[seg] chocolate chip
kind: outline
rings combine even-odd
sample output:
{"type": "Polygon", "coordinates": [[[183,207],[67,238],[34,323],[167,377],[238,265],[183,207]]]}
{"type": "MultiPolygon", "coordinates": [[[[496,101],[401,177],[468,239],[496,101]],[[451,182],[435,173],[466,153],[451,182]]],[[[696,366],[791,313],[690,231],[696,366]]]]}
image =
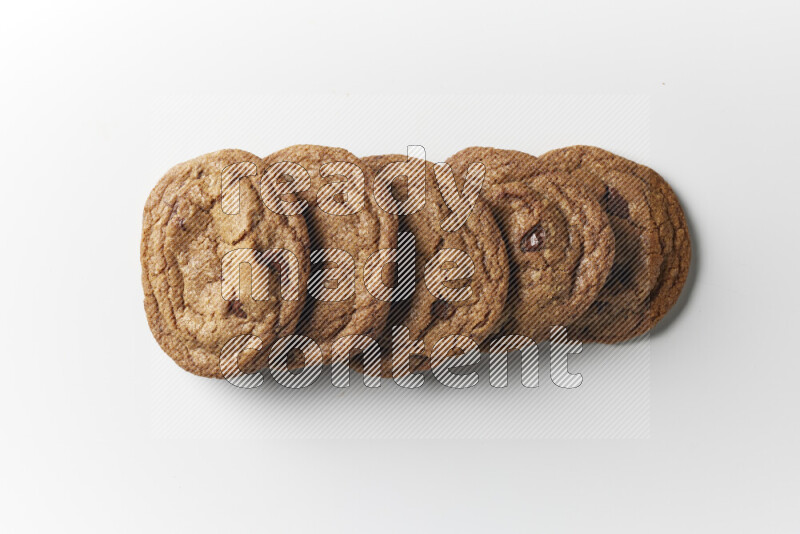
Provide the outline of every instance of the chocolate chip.
{"type": "Polygon", "coordinates": [[[542,249],[544,245],[545,232],[541,225],[536,225],[527,232],[525,234],[521,239],[520,248],[522,252],[534,252],[542,249]]]}
{"type": "Polygon", "coordinates": [[[228,301],[227,311],[232,314],[238,317],[245,319],[247,318],[247,314],[243,309],[240,301],[238,300],[228,301]]]}
{"type": "MultiPolygon", "coordinates": [[[[257,261],[261,264],[265,266],[268,270],[274,273],[279,276],[283,273],[285,268],[287,276],[291,272],[289,263],[277,260],[273,260],[260,254],[257,257],[257,261]]],[[[312,271],[313,269],[315,264],[312,264],[312,271]]]]}
{"type": "Polygon", "coordinates": [[[390,192],[392,196],[395,200],[399,202],[403,202],[407,200],[409,195],[408,190],[408,185],[407,180],[398,177],[393,180],[389,186],[390,192]]]}
{"type": "Polygon", "coordinates": [[[618,190],[610,186],[606,186],[606,191],[603,198],[603,202],[606,212],[610,215],[625,219],[629,218],[629,208],[628,203],[618,190]]]}
{"type": "Polygon", "coordinates": [[[447,301],[441,299],[437,299],[431,306],[431,315],[439,319],[445,320],[452,316],[456,309],[447,301]]]}
{"type": "Polygon", "coordinates": [[[178,224],[180,229],[184,231],[186,230],[185,221],[186,223],[185,218],[182,217],[178,219],[178,224]]]}
{"type": "Polygon", "coordinates": [[[629,286],[632,282],[634,277],[632,269],[630,265],[622,264],[617,264],[612,267],[612,269],[608,279],[614,284],[618,284],[624,286],[629,286]]]}

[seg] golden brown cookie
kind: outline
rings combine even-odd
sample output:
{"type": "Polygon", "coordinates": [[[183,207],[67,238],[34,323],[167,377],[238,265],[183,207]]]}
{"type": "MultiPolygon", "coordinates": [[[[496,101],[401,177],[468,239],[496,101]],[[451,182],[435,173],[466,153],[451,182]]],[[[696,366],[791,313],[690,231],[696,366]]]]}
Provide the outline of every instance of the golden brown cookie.
{"type": "Polygon", "coordinates": [[[582,340],[609,343],[621,342],[643,334],[651,329],[676,302],[686,280],[691,260],[691,244],[682,208],[670,186],[653,170],[596,147],[574,146],[551,151],[538,158],[543,170],[561,170],[581,181],[601,202],[611,222],[615,234],[616,254],[611,274],[597,300],[571,328],[582,340]]]}
{"type": "Polygon", "coordinates": [[[291,252],[297,259],[296,281],[304,289],[308,276],[308,253],[309,241],[303,217],[274,214],[264,207],[259,196],[260,177],[263,167],[261,158],[240,150],[221,150],[177,165],[168,171],[151,192],[144,208],[141,247],[142,281],[145,297],[144,304],[149,324],[155,338],[165,352],[183,368],[197,375],[221,378],[220,354],[226,343],[234,337],[247,334],[259,337],[263,345],[261,352],[247,351],[240,355],[239,368],[250,372],[266,366],[266,350],[277,337],[291,333],[297,323],[303,304],[303,290],[291,301],[279,293],[279,278],[273,266],[251,265],[251,269],[241,268],[241,293],[237,299],[223,298],[222,262],[227,253],[243,249],[266,250],[279,249],[291,252]],[[234,201],[223,208],[221,192],[223,187],[238,191],[238,207],[234,201]],[[257,284],[263,288],[269,285],[269,296],[262,300],[254,298],[257,284]],[[256,281],[255,272],[270,273],[266,278],[256,281]]]}
{"type": "MultiPolygon", "coordinates": [[[[442,224],[452,213],[445,201],[436,182],[434,165],[424,161],[425,204],[419,211],[400,216],[400,232],[410,232],[416,240],[415,276],[416,286],[410,299],[394,302],[386,330],[381,338],[384,357],[381,366],[381,376],[392,377],[391,328],[397,326],[407,327],[411,339],[424,341],[425,350],[413,353],[410,360],[411,371],[430,369],[432,349],[439,340],[452,335],[468,336],[478,345],[493,331],[502,315],[508,284],[508,264],[502,237],[490,210],[479,197],[467,220],[455,231],[444,231],[442,224]],[[447,249],[462,251],[473,261],[474,273],[468,279],[447,284],[456,289],[471,288],[471,296],[466,300],[450,301],[434,296],[424,282],[425,268],[429,261],[447,249]]],[[[376,176],[386,169],[388,165],[409,160],[406,155],[383,155],[362,158],[376,176]]],[[[392,194],[399,200],[407,200],[408,178],[399,174],[392,183],[392,194]]],[[[463,176],[455,172],[454,177],[458,188],[464,188],[463,176]]],[[[363,373],[363,361],[355,358],[353,367],[363,373]]]]}
{"type": "Polygon", "coordinates": [[[596,298],[611,269],[614,253],[614,239],[608,220],[599,203],[562,172],[539,173],[537,158],[523,152],[473,146],[457,153],[447,160],[456,173],[464,172],[471,163],[482,162],[486,168],[486,180],[482,191],[484,198],[491,207],[505,240],[509,259],[511,276],[505,314],[499,333],[524,335],[538,341],[549,338],[551,327],[569,324],[582,315],[596,298]]]}
{"type": "MultiPolygon", "coordinates": [[[[313,249],[317,251],[325,249],[342,251],[339,258],[314,258],[309,286],[311,292],[296,333],[309,337],[319,345],[326,359],[330,358],[333,343],[340,337],[358,334],[375,336],[383,330],[389,310],[389,303],[375,298],[367,290],[364,283],[364,266],[370,256],[377,251],[394,247],[397,239],[397,218],[381,209],[368,192],[366,185],[372,178],[372,170],[358,158],[344,149],[310,145],[297,145],[277,151],[264,159],[267,183],[281,184],[298,180],[307,180],[307,189],[296,193],[297,198],[308,205],[304,210],[313,249]],[[351,266],[355,268],[355,278],[344,284],[344,271],[351,266]],[[314,288],[329,292],[324,298],[314,298],[314,288]]],[[[267,195],[268,206],[272,203],[267,195]]]]}

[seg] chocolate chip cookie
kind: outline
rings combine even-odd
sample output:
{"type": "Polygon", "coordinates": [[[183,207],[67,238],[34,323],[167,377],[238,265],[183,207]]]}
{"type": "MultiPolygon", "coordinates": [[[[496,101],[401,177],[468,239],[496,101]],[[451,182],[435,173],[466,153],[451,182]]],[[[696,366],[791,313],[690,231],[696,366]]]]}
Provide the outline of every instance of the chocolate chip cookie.
{"type": "MultiPolygon", "coordinates": [[[[303,306],[304,291],[297,291],[288,298],[280,292],[279,271],[294,280],[296,286],[304,288],[307,282],[309,237],[303,217],[277,214],[266,209],[259,198],[260,178],[264,165],[259,157],[240,150],[221,150],[177,165],[168,171],[151,192],[144,208],[141,247],[142,282],[145,296],[144,306],[152,333],[164,351],[183,368],[200,376],[221,378],[220,356],[224,346],[235,336],[250,335],[260,337],[262,351],[244,351],[239,357],[239,368],[248,372],[266,367],[266,350],[277,337],[290,334],[294,329],[303,306]],[[254,261],[240,271],[239,297],[224,294],[236,281],[223,281],[222,266],[224,259],[250,249],[255,251],[286,250],[298,260],[292,264],[297,272],[290,274],[271,262],[266,266],[254,261]],[[223,198],[222,189],[231,194],[223,198]],[[256,295],[262,289],[265,295],[256,295]]],[[[253,252],[248,258],[258,260],[262,257],[253,252]]]]}
{"type": "MultiPolygon", "coordinates": [[[[457,229],[449,232],[442,227],[453,212],[447,204],[436,179],[436,168],[432,163],[414,159],[419,173],[424,172],[425,202],[418,210],[400,216],[400,232],[414,235],[416,249],[415,266],[416,287],[409,299],[394,302],[385,332],[381,337],[384,358],[381,363],[381,376],[392,377],[392,357],[397,354],[391,350],[391,331],[393,327],[405,327],[411,340],[423,340],[425,349],[411,352],[409,364],[411,371],[430,369],[433,348],[439,340],[454,334],[468,336],[477,344],[481,343],[495,328],[502,315],[508,286],[509,273],[505,247],[498,227],[489,209],[481,199],[477,198],[473,210],[457,229]],[[465,299],[453,300],[434,295],[424,281],[426,274],[425,270],[433,258],[442,258],[444,264],[454,257],[447,250],[462,253],[470,258],[474,269],[471,276],[445,283],[455,292],[470,288],[470,296],[465,299]]],[[[382,155],[362,158],[376,176],[383,172],[391,173],[390,166],[410,160],[406,155],[382,155]]],[[[399,201],[407,201],[412,177],[398,173],[391,183],[392,195],[399,201]]],[[[463,175],[454,172],[455,185],[464,193],[465,184],[463,175]]],[[[353,366],[363,373],[363,361],[356,359],[353,366]]],[[[443,166],[438,168],[440,172],[447,173],[443,166]]]]}
{"type": "Polygon", "coordinates": [[[571,328],[582,340],[609,343],[620,342],[641,335],[651,329],[676,302],[687,277],[691,258],[691,244],[682,208],[670,186],[653,170],[596,147],[574,146],[551,151],[538,158],[543,169],[562,171],[583,182],[588,191],[601,201],[614,230],[616,249],[615,261],[608,279],[597,299],[587,311],[571,328]]]}
{"type": "Polygon", "coordinates": [[[389,303],[372,296],[364,285],[364,267],[369,257],[378,250],[395,247],[397,239],[397,217],[379,208],[367,190],[366,184],[372,181],[372,170],[358,158],[344,149],[310,145],[297,145],[280,150],[265,158],[266,203],[276,209],[305,214],[314,255],[309,288],[311,293],[296,332],[315,340],[329,361],[334,342],[340,337],[358,334],[375,336],[383,330],[389,310],[389,303]],[[283,192],[290,188],[295,191],[300,204],[282,204],[283,192]],[[320,253],[323,249],[334,250],[331,255],[324,257],[320,253]],[[278,191],[272,197],[269,191],[278,191]]]}
{"type": "Polygon", "coordinates": [[[486,181],[482,191],[497,220],[506,243],[511,275],[504,320],[499,329],[502,334],[526,335],[537,341],[549,338],[551,327],[568,324],[584,313],[596,298],[611,269],[614,253],[614,239],[608,219],[597,201],[563,172],[542,172],[536,157],[522,152],[472,146],[457,153],[447,160],[456,173],[464,172],[472,162],[482,162],[486,168],[486,181]]]}

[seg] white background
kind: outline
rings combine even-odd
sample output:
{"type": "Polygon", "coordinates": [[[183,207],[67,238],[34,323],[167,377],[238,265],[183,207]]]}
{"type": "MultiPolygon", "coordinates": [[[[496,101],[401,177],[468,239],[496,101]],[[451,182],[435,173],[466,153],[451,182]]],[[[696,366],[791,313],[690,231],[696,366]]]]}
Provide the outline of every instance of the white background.
{"type": "MultiPolygon", "coordinates": [[[[0,15],[0,149],[3,155],[4,305],[0,306],[3,358],[0,524],[10,531],[213,531],[262,528],[280,532],[539,531],[641,532],[646,531],[796,532],[800,489],[797,374],[800,368],[793,341],[798,319],[796,273],[798,33],[796,4],[785,2],[563,2],[556,6],[458,2],[451,5],[362,3],[170,4],[164,1],[120,6],[109,3],[15,4],[0,15]],[[164,170],[154,168],[153,106],[164,96],[205,95],[237,101],[275,93],[339,95],[389,94],[645,95],[649,117],[645,163],[660,171],[675,187],[690,217],[695,253],[692,289],[666,326],[651,337],[649,439],[426,440],[357,440],[161,438],[152,432],[152,355],[139,352],[137,332],[144,322],[137,268],[142,196],[164,170]]],[[[431,159],[447,157],[452,137],[477,144],[494,144],[513,117],[504,113],[491,123],[473,124],[474,132],[423,124],[379,139],[437,145],[431,159]]],[[[574,122],[551,136],[535,120],[514,147],[537,153],[559,145],[604,140],[602,125],[574,122]]],[[[318,142],[372,148],[365,139],[336,141],[336,124],[327,119],[307,124],[281,143],[318,142]]],[[[232,124],[207,124],[209,144],[229,137],[229,144],[261,153],[280,148],[239,145],[232,124]]],[[[603,145],[628,156],[643,150],[619,137],[603,145]]],[[[202,147],[184,146],[169,164],[199,153],[202,147]]],[[[364,116],[367,133],[378,128],[364,116]]]]}

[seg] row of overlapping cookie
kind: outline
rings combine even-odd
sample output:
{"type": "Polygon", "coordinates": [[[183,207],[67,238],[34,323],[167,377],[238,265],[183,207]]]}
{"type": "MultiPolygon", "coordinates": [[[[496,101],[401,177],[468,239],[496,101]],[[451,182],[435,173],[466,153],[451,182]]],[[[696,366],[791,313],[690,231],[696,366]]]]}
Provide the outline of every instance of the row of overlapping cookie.
{"type": "MultiPolygon", "coordinates": [[[[646,333],[674,304],[687,277],[691,247],[683,211],[670,187],[655,171],[594,147],[567,147],[536,157],[521,152],[478,147],[462,150],[438,166],[400,154],[359,158],[342,149],[299,144],[262,158],[240,150],[223,150],[172,167],[152,191],[145,207],[141,248],[145,307],[151,330],[162,348],[182,367],[201,376],[223,376],[219,361],[225,352],[237,352],[238,367],[245,371],[265,367],[280,346],[291,368],[371,350],[373,341],[382,352],[385,376],[395,368],[424,369],[441,359],[512,336],[515,344],[544,339],[554,326],[566,326],[569,335],[582,341],[614,343],[646,333]],[[298,261],[277,270],[280,280],[292,278],[304,289],[291,298],[257,298],[252,289],[266,280],[259,269],[237,271],[237,284],[252,290],[225,297],[222,259],[233,250],[283,250],[298,261]],[[402,259],[411,245],[411,272],[404,272],[402,259]]],[[[353,366],[363,370],[363,358],[353,357],[353,366]]]]}

